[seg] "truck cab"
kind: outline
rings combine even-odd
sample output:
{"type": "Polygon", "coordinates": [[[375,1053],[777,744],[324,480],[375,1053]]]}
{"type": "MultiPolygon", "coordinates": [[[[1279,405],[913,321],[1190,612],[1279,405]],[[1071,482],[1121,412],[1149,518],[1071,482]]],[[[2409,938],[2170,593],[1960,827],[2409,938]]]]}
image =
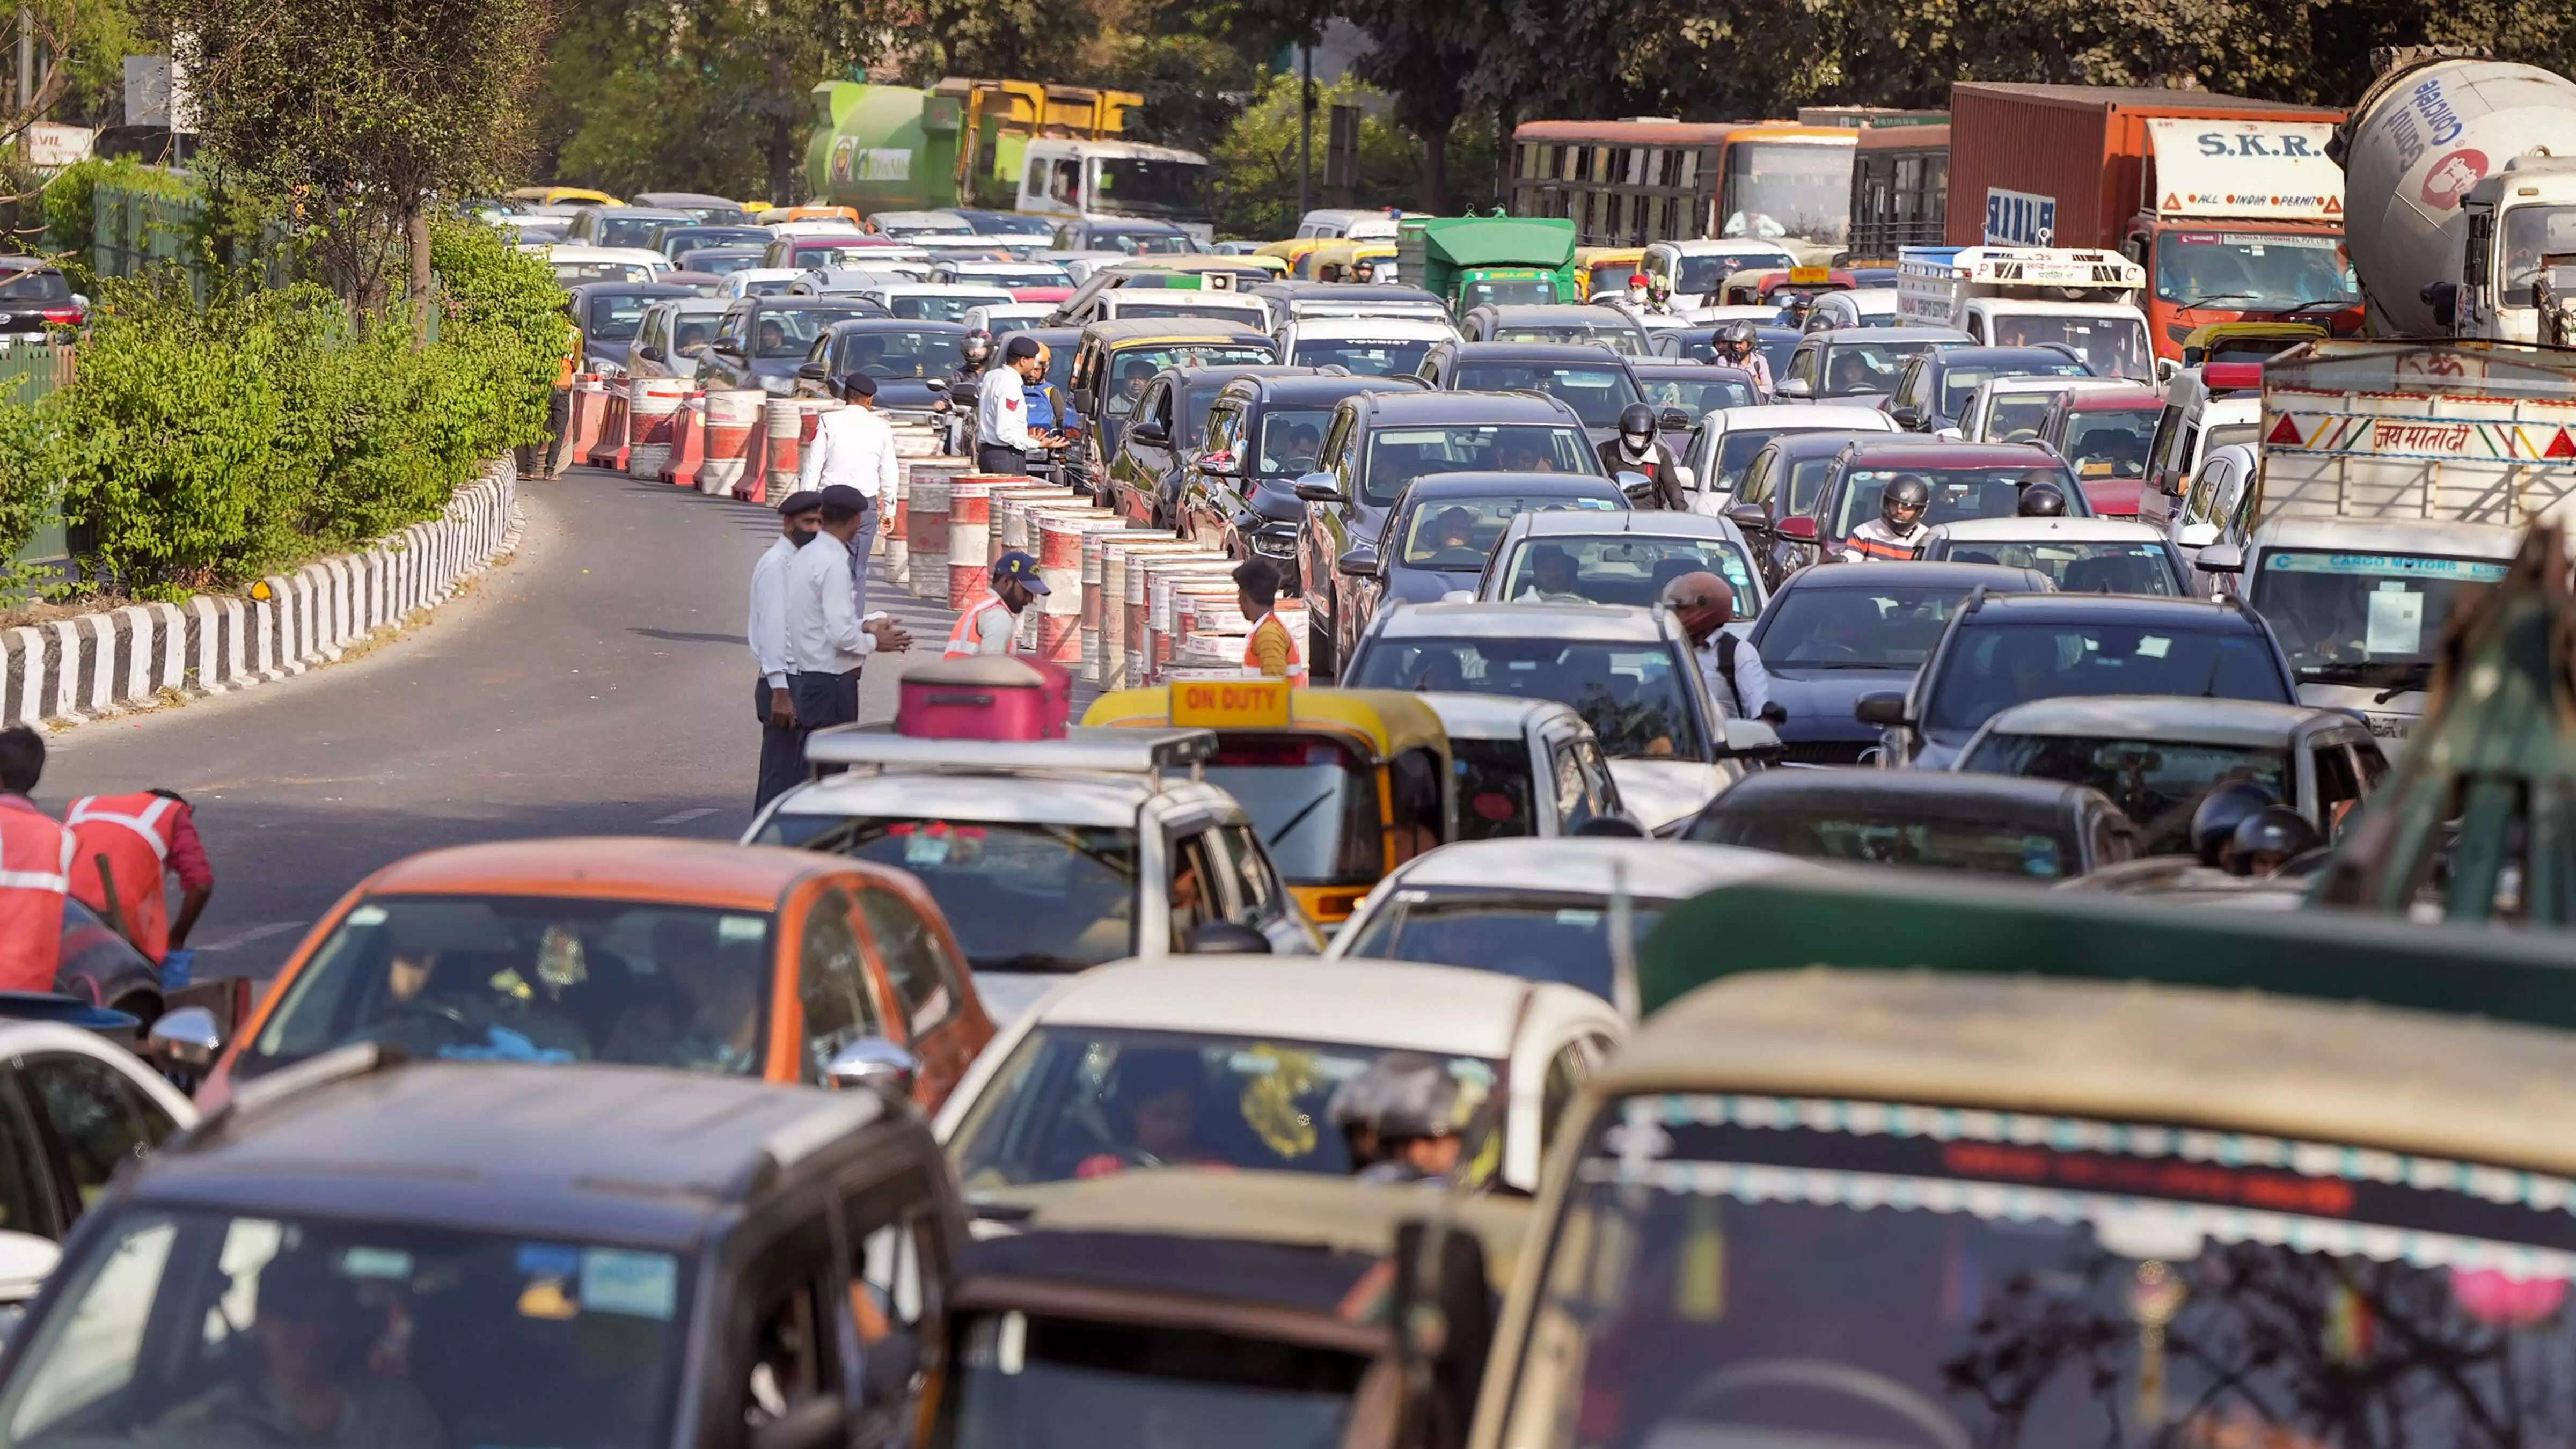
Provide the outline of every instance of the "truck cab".
{"type": "Polygon", "coordinates": [[[2576,157],[2521,156],[2507,162],[2503,170],[2474,184],[2461,204],[2467,222],[2460,286],[2450,327],[2454,335],[2529,343],[2543,342],[2534,285],[2544,268],[2576,262],[2576,157]]]}
{"type": "Polygon", "coordinates": [[[1571,220],[1494,217],[1406,218],[1398,224],[1399,273],[1434,293],[1460,318],[1478,306],[1518,304],[1571,304],[1581,301],[1573,267],[1576,236],[1571,220]]]}
{"type": "Polygon", "coordinates": [[[2147,120],[2152,161],[2142,207],[2126,226],[2120,249],[2153,279],[2143,302],[2158,355],[2190,363],[2184,348],[2195,332],[2213,324],[2261,320],[2311,322],[2340,333],[2357,334],[2361,325],[2361,300],[2343,244],[2343,173],[2326,154],[2333,127],[2324,120],[2160,118],[2147,120]]]}
{"type": "Polygon", "coordinates": [[[1213,241],[1213,214],[1208,192],[1209,163],[1203,155],[1174,148],[1109,140],[1033,139],[1027,144],[1016,197],[1017,212],[1070,219],[1111,218],[1146,218],[1174,223],[1203,247],[1213,241]]]}
{"type": "Polygon", "coordinates": [[[2119,253],[2093,250],[1989,247],[1905,247],[1899,265],[1899,312],[1909,325],[1957,327],[1981,346],[2065,345],[2074,349],[2096,375],[2152,381],[2157,371],[2145,317],[2136,304],[2147,282],[2144,267],[2119,253]]]}

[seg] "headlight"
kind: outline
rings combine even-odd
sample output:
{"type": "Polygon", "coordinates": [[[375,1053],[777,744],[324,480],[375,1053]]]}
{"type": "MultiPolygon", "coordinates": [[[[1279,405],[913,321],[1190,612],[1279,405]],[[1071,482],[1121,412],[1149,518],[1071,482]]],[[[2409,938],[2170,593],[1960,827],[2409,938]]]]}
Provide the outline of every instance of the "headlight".
{"type": "Polygon", "coordinates": [[[763,376],[760,380],[762,390],[769,393],[793,395],[798,381],[793,375],[787,376],[763,376]]]}

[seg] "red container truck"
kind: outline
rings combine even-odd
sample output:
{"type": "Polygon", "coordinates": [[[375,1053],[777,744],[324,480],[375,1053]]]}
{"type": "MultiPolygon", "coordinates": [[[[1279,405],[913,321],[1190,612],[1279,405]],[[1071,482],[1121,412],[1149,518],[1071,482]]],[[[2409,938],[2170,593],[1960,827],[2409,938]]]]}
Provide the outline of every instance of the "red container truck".
{"type": "Polygon", "coordinates": [[[2361,308],[2343,244],[2342,172],[2326,154],[2326,142],[2342,111],[2191,91],[2034,84],[1960,83],[1953,86],[1946,243],[2120,249],[2148,269],[2148,326],[2160,356],[2179,359],[2185,338],[2202,326],[2243,321],[2306,321],[2357,334],[2361,308]]]}

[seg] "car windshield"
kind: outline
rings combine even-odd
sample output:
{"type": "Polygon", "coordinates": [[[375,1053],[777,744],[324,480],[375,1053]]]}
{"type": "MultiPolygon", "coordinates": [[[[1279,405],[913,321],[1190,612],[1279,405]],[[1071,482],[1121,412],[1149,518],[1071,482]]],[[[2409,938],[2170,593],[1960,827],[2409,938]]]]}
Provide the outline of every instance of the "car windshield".
{"type": "Polygon", "coordinates": [[[1939,340],[1875,340],[1863,335],[1840,333],[1822,348],[1820,379],[1814,395],[1819,398],[1882,395],[1892,392],[1907,359],[1963,345],[1939,340]]]}
{"type": "Polygon", "coordinates": [[[1000,269],[984,266],[969,272],[961,272],[955,278],[956,282],[990,286],[1007,289],[1065,287],[1070,285],[1069,277],[1062,269],[1053,267],[1017,269],[1000,269]]]}
{"type": "MultiPolygon", "coordinates": [[[[1834,425],[1827,424],[1811,427],[1777,427],[1741,426],[1728,428],[1719,439],[1713,480],[1706,485],[1720,491],[1730,491],[1740,486],[1749,466],[1764,447],[1778,438],[1800,433],[1840,430],[1834,425]]],[[[1823,460],[1830,466],[1835,457],[1829,455],[1823,460]]]]}
{"type": "Polygon", "coordinates": [[[658,299],[650,296],[630,294],[612,294],[592,297],[587,308],[588,324],[584,332],[590,341],[630,342],[639,330],[643,317],[658,299]]]}
{"type": "Polygon", "coordinates": [[[2164,1123],[1964,1110],[1970,1104],[1675,1092],[1608,1102],[1567,1164],[1565,1205],[1538,1268],[1522,1360],[1492,1366],[1502,1383],[1562,1385],[1562,1397],[1520,1394],[1545,1410],[1514,1443],[1534,1449],[1631,1449],[1690,1444],[1861,1444],[2033,1449],[2071,1445],[2298,1445],[2324,1449],[2511,1443],[2554,1437],[2576,1416],[2576,1380],[2546,1369],[2576,1354],[2560,1201],[2564,1179],[2325,1142],[2195,1131],[2164,1123]]]}
{"type": "Polygon", "coordinates": [[[1478,574],[1484,569],[1493,547],[1512,518],[1523,513],[1577,510],[1615,511],[1620,505],[1609,498],[1571,497],[1561,494],[1448,497],[1420,502],[1410,509],[1399,535],[1403,541],[1401,557],[1404,566],[1453,573],[1478,574]]]}
{"type": "Polygon", "coordinates": [[[1991,397],[1981,440],[2000,442],[2034,442],[2045,416],[2058,394],[2044,391],[2009,391],[1991,397]]]}
{"type": "Polygon", "coordinates": [[[1942,368],[1937,377],[1938,395],[1937,407],[1941,421],[1955,420],[1961,416],[1979,386],[1998,377],[2044,376],[2085,377],[2094,375],[2083,363],[2069,359],[2060,361],[2017,361],[2003,365],[1979,364],[1959,364],[1942,368]]]}
{"type": "Polygon", "coordinates": [[[1705,378],[1653,377],[1639,380],[1643,399],[1658,410],[1679,408],[1695,419],[1715,410],[1754,405],[1760,401],[1750,380],[1740,374],[1719,373],[1705,378]]]}
{"type": "Polygon", "coordinates": [[[790,846],[847,855],[911,872],[934,897],[975,970],[1077,970],[1132,954],[1138,881],[1136,832],[1131,828],[910,817],[855,817],[780,812],[771,816],[753,843],[790,846]]]}
{"type": "Polygon", "coordinates": [[[792,274],[747,280],[741,284],[741,293],[755,297],[768,297],[785,294],[797,279],[792,274]]]}
{"type": "Polygon", "coordinates": [[[1854,145],[1781,142],[1737,142],[1726,147],[1724,190],[1721,208],[1726,218],[1721,235],[1769,239],[1789,237],[1816,243],[1839,244],[1848,234],[1851,181],[1856,155],[1854,145]]]}
{"type": "Polygon", "coordinates": [[[2204,795],[2219,784],[2248,779],[2265,787],[2275,800],[2296,800],[2298,792],[2287,748],[2226,745],[2154,739],[1989,733],[1957,766],[1961,771],[2056,780],[2091,787],[2110,797],[2141,829],[2146,851],[2190,853],[2189,819],[2204,795]]]}
{"type": "Polygon", "coordinates": [[[2306,309],[2319,321],[2359,299],[2338,235],[2167,231],[2154,238],[2158,300],[2186,308],[2208,307],[2230,311],[2266,311],[2306,309]]]}
{"type": "Polygon", "coordinates": [[[1105,389],[1105,409],[1110,416],[1125,417],[1148,380],[1165,368],[1256,366],[1272,364],[1275,355],[1269,345],[1250,343],[1210,343],[1124,349],[1105,361],[1104,372],[1119,379],[1119,386],[1105,389]]]}
{"type": "Polygon", "coordinates": [[[1229,730],[1221,734],[1218,755],[1204,767],[1205,778],[1241,803],[1279,876],[1293,885],[1371,885],[1384,874],[1383,821],[1374,769],[1335,741],[1304,735],[1267,735],[1229,730]]]}
{"type": "Polygon", "coordinates": [[[1979,539],[1952,539],[1935,551],[1937,558],[1952,562],[2002,565],[2041,571],[2062,592],[2179,596],[2184,592],[2162,543],[2149,540],[2102,542],[2063,541],[2055,539],[2003,540],[1979,539]]]}
{"type": "Polygon", "coordinates": [[[1378,429],[1369,434],[1362,483],[1364,501],[1381,506],[1391,504],[1407,484],[1419,477],[1438,473],[1488,471],[1598,473],[1598,461],[1582,434],[1572,427],[1544,425],[1436,425],[1420,427],[1401,426],[1378,429]]]}
{"type": "Polygon", "coordinates": [[[1618,365],[1566,365],[1531,363],[1481,362],[1460,365],[1452,385],[1456,390],[1492,392],[1521,390],[1538,391],[1559,398],[1572,407],[1589,429],[1616,429],[1622,410],[1643,400],[1632,378],[1618,365]]]}
{"type": "Polygon", "coordinates": [[[1323,430],[1333,414],[1330,408],[1271,408],[1262,415],[1257,467],[1264,476],[1297,476],[1313,471],[1323,430]]]}
{"type": "Polygon", "coordinates": [[[2132,311],[2096,315],[2006,313],[1992,319],[1994,346],[2035,346],[2056,343],[2072,347],[2097,377],[2123,377],[2144,381],[2152,378],[2152,353],[2148,346],[2144,321],[2132,311]]]}
{"type": "Polygon", "coordinates": [[[0,273],[6,280],[0,282],[0,300],[23,302],[66,302],[72,295],[68,283],[60,272],[47,268],[29,268],[13,273],[0,273]]]}
{"type": "Polygon", "coordinates": [[[1965,585],[1897,587],[1789,587],[1776,597],[1755,641],[1766,666],[1772,669],[1917,669],[1926,660],[1969,592],[1965,585]]]}
{"type": "Polygon", "coordinates": [[[567,287],[599,282],[650,284],[655,279],[655,269],[647,263],[619,261],[552,262],[552,269],[556,282],[567,287]]]}
{"type": "Polygon", "coordinates": [[[694,357],[704,352],[720,330],[722,315],[718,312],[674,313],[671,325],[672,350],[675,355],[694,357]]]}
{"type": "Polygon", "coordinates": [[[1194,242],[1185,234],[1158,230],[1148,231],[1117,229],[1099,229],[1091,234],[1091,244],[1095,249],[1116,251],[1131,255],[1188,254],[1194,249],[1194,242]]]}
{"type": "Polygon", "coordinates": [[[2393,691],[2421,690],[2429,684],[2437,645],[2457,612],[2505,578],[2504,562],[2461,558],[2269,549],[2263,553],[2249,599],[2270,626],[2299,677],[2305,681],[2393,691]]]}
{"type": "Polygon", "coordinates": [[[2086,516],[2090,511],[2062,465],[1989,467],[1853,467],[1846,471],[1830,537],[1836,540],[1848,538],[1860,524],[1881,515],[1881,498],[1887,486],[1899,478],[1919,479],[1929,490],[1930,503],[1922,521],[1928,525],[2016,516],[2023,488],[2040,482],[2057,486],[2065,496],[2069,516],[2086,516]]]}
{"type": "Polygon", "coordinates": [[[1219,1332],[1206,1327],[1118,1322],[1009,1310],[963,1317],[954,1414],[941,1416],[930,1449],[1006,1449],[1044,1444],[1054,1449],[1128,1449],[1132,1446],[1224,1443],[1244,1449],[1308,1449],[1340,1443],[1369,1358],[1346,1350],[1219,1332]]]}
{"type": "MultiPolygon", "coordinates": [[[[947,1147],[969,1200],[988,1199],[999,1189],[1140,1169],[1210,1166],[1344,1175],[1351,1170],[1346,1144],[1324,1111],[1336,1086],[1364,1071],[1390,1047],[1297,1041],[1221,1032],[1178,1033],[1044,1023],[1028,1033],[977,1096],[947,1147]]],[[[1463,1116],[1484,1100],[1499,1078],[1494,1064],[1478,1057],[1449,1057],[1446,1068],[1461,1090],[1463,1116]]]]}
{"type": "MultiPolygon", "coordinates": [[[[1207,187],[1209,166],[1204,162],[1128,157],[1100,157],[1090,161],[1092,192],[1087,205],[1111,213],[1197,219],[1209,214],[1207,187]]],[[[1186,234],[1175,237],[1184,248],[1192,244],[1186,234]]]]}
{"type": "Polygon", "coordinates": [[[1415,374],[1433,343],[1428,340],[1299,339],[1294,345],[1291,363],[1303,367],[1342,366],[1355,375],[1379,377],[1415,374]]]}
{"type": "Polygon", "coordinates": [[[845,307],[826,310],[790,306],[761,309],[753,320],[751,356],[762,359],[802,358],[810,354],[815,338],[829,325],[852,314],[845,307]]]}
{"type": "Polygon", "coordinates": [[[1584,716],[1611,758],[1706,758],[1699,721],[1689,702],[1692,685],[1665,646],[1543,639],[1442,639],[1375,637],[1366,644],[1355,663],[1351,687],[1463,692],[1562,702],[1584,716]]]}
{"type": "Polygon", "coordinates": [[[1589,345],[1603,347],[1626,356],[1650,356],[1651,349],[1635,328],[1620,324],[1590,325],[1581,322],[1530,326],[1501,326],[1486,340],[1501,343],[1556,345],[1589,345]]]}
{"type": "Polygon", "coordinates": [[[765,248],[768,237],[761,229],[743,227],[673,227],[660,231],[657,249],[676,259],[691,251],[723,247],[756,251],[765,248]]]}
{"type": "Polygon", "coordinates": [[[352,1042],[377,1041],[428,1058],[549,1062],[600,1061],[757,1076],[766,1054],[771,918],[766,912],[537,896],[441,896],[385,894],[363,899],[340,920],[239,1055],[234,1072],[250,1078],[352,1042]]]}
{"type": "Polygon", "coordinates": [[[84,1237],[87,1249],[57,1271],[63,1293],[12,1374],[0,1411],[10,1446],[335,1444],[424,1449],[457,1444],[608,1446],[667,1441],[669,1408],[680,1377],[690,1273],[672,1252],[561,1238],[143,1206],[123,1209],[84,1237]]]}
{"type": "Polygon", "coordinates": [[[2082,481],[2142,478],[2162,409],[2161,403],[2151,402],[2134,407],[2091,409],[2072,412],[2066,420],[2066,444],[2058,450],[2082,481]]]}
{"type": "MultiPolygon", "coordinates": [[[[1558,894],[1542,888],[1501,891],[1454,888],[1403,891],[1372,915],[1344,952],[1351,957],[1465,966],[1536,981],[1569,985],[1609,1000],[1614,994],[1610,913],[1600,898],[1558,894]]],[[[1668,901],[1634,900],[1630,908],[1632,939],[1643,941],[1660,922],[1668,901]]]]}
{"type": "Polygon", "coordinates": [[[887,298],[887,309],[895,317],[903,320],[958,322],[972,308],[1004,304],[1009,301],[1007,294],[1000,292],[957,293],[897,294],[887,298]]]}
{"type": "Polygon", "coordinates": [[[2161,695],[2294,702],[2273,658],[2268,639],[2258,631],[2101,622],[1963,625],[1932,682],[1923,728],[1965,735],[2005,708],[2039,698],[2096,695],[2161,695]]]}
{"type": "Polygon", "coordinates": [[[1768,851],[1797,857],[2050,881],[2082,873],[2081,846],[2067,827],[2020,818],[2015,806],[2005,804],[1994,819],[1966,816],[1956,801],[1944,801],[1932,811],[1915,810],[1901,794],[1882,799],[1805,802],[1777,800],[1729,805],[1724,796],[1686,832],[1691,841],[1768,851]]]}
{"type": "Polygon", "coordinates": [[[1124,289],[1140,295],[1120,295],[1109,306],[1109,310],[1119,319],[1201,317],[1230,321],[1258,330],[1264,319],[1260,309],[1222,301],[1205,300],[1185,292],[1163,292],[1158,289],[1124,289]]]}
{"type": "Polygon", "coordinates": [[[1587,602],[1638,607],[1654,606],[1668,582],[1689,573],[1709,572],[1728,580],[1741,613],[1755,613],[1760,595],[1753,585],[1750,565],[1734,541],[1724,538],[1659,538],[1632,534],[1591,538],[1555,537],[1529,540],[1515,550],[1499,597],[1520,602],[1587,602]]]}
{"type": "Polygon", "coordinates": [[[1523,739],[1475,739],[1452,736],[1450,742],[1457,781],[1458,823],[1457,840],[1477,840],[1527,836],[1536,834],[1534,788],[1530,745],[1523,739]]]}
{"type": "Polygon", "coordinates": [[[859,372],[875,378],[891,380],[919,380],[945,377],[955,366],[962,334],[947,331],[889,329],[846,333],[838,339],[831,367],[837,373],[859,372]]]}
{"type": "Polygon", "coordinates": [[[687,269],[719,276],[723,276],[760,266],[763,255],[762,251],[749,249],[710,249],[683,253],[680,259],[687,269]]]}
{"type": "Polygon", "coordinates": [[[1699,295],[1716,292],[1726,277],[1737,271],[1752,269],[1787,268],[1796,266],[1795,258],[1785,252],[1775,253],[1742,253],[1690,255],[1679,259],[1675,291],[1682,294],[1699,295]]]}
{"type": "Polygon", "coordinates": [[[1548,305],[1560,302],[1554,282],[1545,276],[1522,278],[1483,278],[1467,282],[1460,289],[1458,309],[1461,314],[1484,305],[1548,305]]]}
{"type": "Polygon", "coordinates": [[[797,245],[793,249],[789,265],[799,268],[815,270],[862,269],[885,264],[888,259],[888,250],[881,247],[824,241],[797,245]]]}

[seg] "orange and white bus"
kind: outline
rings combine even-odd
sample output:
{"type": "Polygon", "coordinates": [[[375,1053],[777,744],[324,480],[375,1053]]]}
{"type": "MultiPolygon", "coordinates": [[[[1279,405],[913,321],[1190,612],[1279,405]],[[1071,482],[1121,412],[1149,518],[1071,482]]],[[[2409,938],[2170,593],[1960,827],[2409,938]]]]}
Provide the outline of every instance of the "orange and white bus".
{"type": "Polygon", "coordinates": [[[1654,241],[1733,237],[1782,241],[1796,250],[1813,249],[1818,259],[1847,242],[1857,130],[1776,122],[1689,123],[1656,118],[1617,121],[1531,121],[1516,127],[1512,152],[1511,212],[1518,216],[1571,218],[1581,246],[1636,246],[1654,241]]]}

